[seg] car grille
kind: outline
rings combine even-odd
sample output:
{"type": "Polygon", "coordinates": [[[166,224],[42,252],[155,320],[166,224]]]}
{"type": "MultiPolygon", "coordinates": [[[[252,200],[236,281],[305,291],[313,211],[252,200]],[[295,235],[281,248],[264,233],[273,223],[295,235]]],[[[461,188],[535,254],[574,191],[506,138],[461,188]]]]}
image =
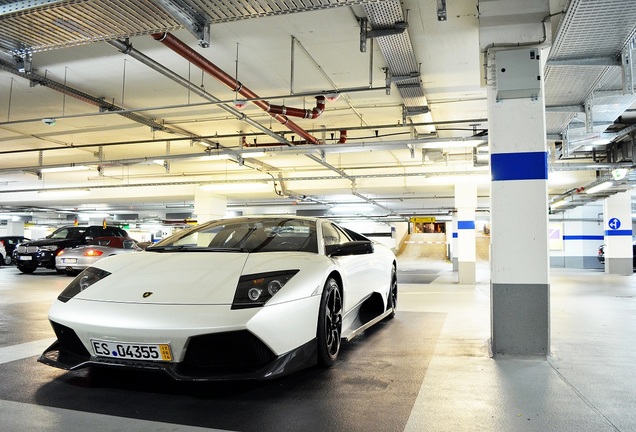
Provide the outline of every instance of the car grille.
{"type": "Polygon", "coordinates": [[[83,357],[90,357],[89,353],[75,332],[70,328],[51,321],[51,324],[58,339],[60,352],[60,356],[65,354],[83,357]]]}
{"type": "Polygon", "coordinates": [[[183,363],[177,369],[179,373],[193,376],[211,374],[226,374],[254,372],[276,359],[276,355],[259,339],[251,333],[245,330],[241,331],[201,335],[190,338],[183,363]]]}
{"type": "Polygon", "coordinates": [[[30,246],[18,245],[17,248],[18,253],[34,253],[38,252],[38,247],[36,246],[30,246]]]}

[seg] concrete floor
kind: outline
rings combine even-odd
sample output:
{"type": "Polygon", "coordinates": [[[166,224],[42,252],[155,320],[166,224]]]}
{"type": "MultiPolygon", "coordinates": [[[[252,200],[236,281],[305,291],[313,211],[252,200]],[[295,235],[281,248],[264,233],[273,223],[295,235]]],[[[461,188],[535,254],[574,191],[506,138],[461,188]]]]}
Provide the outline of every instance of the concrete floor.
{"type": "Polygon", "coordinates": [[[407,257],[400,260],[399,312],[395,319],[349,347],[334,369],[328,371],[311,370],[265,385],[197,388],[162,385],[151,390],[138,388],[149,380],[130,381],[128,375],[96,386],[86,375],[62,372],[35,362],[35,358],[53,339],[46,318],[46,308],[71,279],[45,272],[22,276],[14,267],[0,267],[0,431],[163,431],[222,430],[543,431],[636,431],[636,282],[635,276],[612,276],[597,270],[551,270],[551,354],[548,359],[489,358],[487,341],[490,335],[489,282],[488,268],[480,262],[476,285],[459,285],[449,263],[407,257]],[[165,417],[170,410],[186,412],[197,404],[210,411],[220,407],[232,417],[246,417],[242,426],[209,428],[199,425],[233,425],[237,423],[197,422],[185,415],[165,417]],[[249,414],[248,406],[265,400],[279,409],[265,429],[260,427],[249,414]],[[383,421],[370,428],[366,414],[352,408],[368,405],[371,411],[380,411],[383,421]],[[329,410],[313,394],[333,385],[329,410]],[[229,395],[231,401],[207,395],[210,390],[229,395]],[[403,333],[409,337],[411,357],[400,340],[403,333]],[[320,415],[309,429],[303,420],[320,415]],[[146,405],[130,406],[140,399],[150,400],[146,405]],[[395,396],[396,390],[405,394],[401,402],[395,396]],[[130,408],[117,407],[117,400],[130,408]],[[85,399],[99,401],[91,405],[85,399]]]}

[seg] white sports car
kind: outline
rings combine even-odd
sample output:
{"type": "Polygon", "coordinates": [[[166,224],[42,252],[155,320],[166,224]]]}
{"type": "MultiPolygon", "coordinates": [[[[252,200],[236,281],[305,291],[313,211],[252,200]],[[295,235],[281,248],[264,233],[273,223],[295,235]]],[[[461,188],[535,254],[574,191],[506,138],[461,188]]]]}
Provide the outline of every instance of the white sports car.
{"type": "Polygon", "coordinates": [[[37,359],[42,363],[69,370],[98,365],[161,370],[180,380],[265,379],[274,377],[316,364],[329,367],[337,359],[342,339],[348,339],[381,320],[394,315],[397,299],[396,261],[392,250],[325,219],[285,217],[244,217],[212,221],[177,233],[139,253],[107,257],[80,273],[60,295],[50,309],[49,318],[58,340],[37,359]]]}

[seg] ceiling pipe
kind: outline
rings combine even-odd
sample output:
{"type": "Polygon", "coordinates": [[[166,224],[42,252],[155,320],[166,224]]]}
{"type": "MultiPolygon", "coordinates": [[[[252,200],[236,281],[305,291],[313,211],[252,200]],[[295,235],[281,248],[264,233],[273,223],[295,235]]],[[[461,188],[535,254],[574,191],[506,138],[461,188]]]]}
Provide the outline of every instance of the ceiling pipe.
{"type": "Polygon", "coordinates": [[[315,118],[323,112],[324,108],[324,96],[317,96],[317,107],[310,111],[288,108],[281,106],[274,106],[265,101],[260,100],[259,96],[249,89],[245,87],[238,81],[199,54],[199,53],[192,49],[183,42],[168,32],[158,33],[150,35],[155,39],[174,51],[233,90],[245,97],[251,99],[254,104],[265,111],[280,123],[297,134],[304,140],[312,144],[319,144],[318,140],[298,125],[287,118],[286,114],[293,115],[302,113],[302,117],[307,118],[315,118]]]}
{"type": "MultiPolygon", "coordinates": [[[[201,97],[214,103],[222,102],[218,98],[196,86],[181,76],[137,50],[128,41],[112,40],[106,42],[124,54],[128,55],[145,65],[167,77],[201,97]]],[[[246,116],[234,108],[223,104],[219,104],[220,108],[240,119],[283,144],[289,144],[287,140],[272,131],[246,116]]]]}
{"type": "MultiPolygon", "coordinates": [[[[246,136],[241,136],[241,142],[242,146],[247,148],[252,147],[272,147],[279,146],[279,143],[258,143],[255,138],[252,143],[248,142],[246,136]]],[[[347,141],[347,130],[339,130],[339,137],[337,143],[340,144],[345,144],[347,141]]],[[[304,142],[300,144],[305,144],[304,142]]],[[[333,139],[333,133],[332,136],[333,139]]]]}

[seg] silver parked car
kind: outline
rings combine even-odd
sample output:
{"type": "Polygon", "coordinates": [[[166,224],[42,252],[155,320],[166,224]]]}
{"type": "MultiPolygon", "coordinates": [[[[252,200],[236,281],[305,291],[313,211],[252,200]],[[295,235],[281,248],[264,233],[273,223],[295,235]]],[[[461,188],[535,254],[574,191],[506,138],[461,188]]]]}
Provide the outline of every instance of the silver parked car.
{"type": "Polygon", "coordinates": [[[58,271],[62,271],[70,276],[74,276],[101,259],[109,256],[134,252],[142,251],[143,249],[137,246],[137,241],[129,237],[103,236],[105,237],[97,237],[89,241],[89,245],[80,246],[72,248],[67,248],[61,251],[55,258],[56,267],[58,271]]]}

